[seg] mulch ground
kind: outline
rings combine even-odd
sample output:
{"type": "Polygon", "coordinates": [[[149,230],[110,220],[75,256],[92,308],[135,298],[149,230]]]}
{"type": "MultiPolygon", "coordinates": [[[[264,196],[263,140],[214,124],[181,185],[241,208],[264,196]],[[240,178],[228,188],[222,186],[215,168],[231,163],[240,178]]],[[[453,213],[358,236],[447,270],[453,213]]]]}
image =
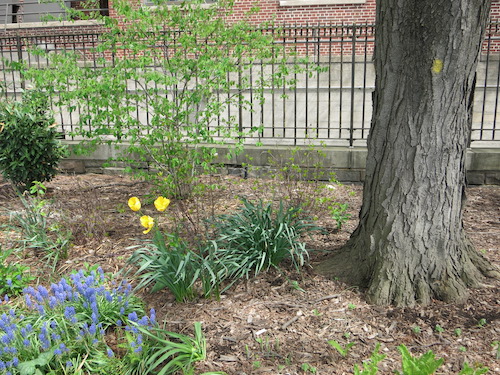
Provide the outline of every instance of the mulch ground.
{"type": "MultiPolygon", "coordinates": [[[[186,303],[176,303],[170,292],[142,293],[149,307],[154,307],[168,330],[191,334],[194,321],[201,321],[208,346],[208,359],[198,367],[198,371],[224,371],[229,374],[308,374],[315,368],[317,374],[352,374],[354,365],[368,358],[379,342],[381,353],[388,355],[380,365],[380,373],[388,374],[401,369],[401,356],[396,346],[404,343],[415,356],[432,350],[438,358],[445,358],[445,364],[438,370],[438,374],[457,374],[465,361],[473,366],[480,365],[489,367],[491,373],[500,373],[500,280],[486,280],[483,288],[471,291],[471,296],[465,304],[447,304],[437,301],[426,307],[402,308],[373,306],[366,303],[362,291],[334,280],[328,280],[316,274],[311,266],[299,274],[290,267],[280,271],[272,270],[235,286],[216,300],[199,299],[186,303]],[[326,340],[335,340],[344,346],[350,343],[355,343],[344,358],[326,340]]],[[[89,265],[100,264],[106,272],[118,274],[133,251],[130,247],[149,237],[143,234],[136,214],[128,209],[126,202],[130,196],[146,197],[150,187],[145,183],[121,176],[91,175],[59,176],[49,183],[50,219],[61,222],[73,231],[73,243],[68,256],[51,276],[55,280],[62,274],[89,265]]],[[[327,186],[304,183],[283,183],[229,176],[215,176],[206,181],[218,188],[204,192],[203,198],[187,201],[174,201],[160,219],[165,227],[176,224],[190,233],[203,231],[201,218],[209,215],[232,212],[241,205],[239,197],[272,199],[281,196],[297,200],[317,195],[349,205],[350,220],[339,230],[323,204],[314,208],[314,214],[328,232],[306,239],[309,248],[317,250],[311,253],[312,265],[346,242],[356,225],[362,192],[362,186],[327,186]]],[[[481,186],[467,188],[468,197],[464,225],[476,248],[495,264],[500,266],[500,186],[481,186]]],[[[7,182],[0,180],[0,224],[8,224],[10,211],[21,210],[19,200],[7,182]]],[[[22,262],[29,265],[42,284],[48,283],[47,269],[35,255],[26,253],[22,262]]],[[[4,248],[15,245],[15,233],[4,229],[0,234],[0,240],[4,248]]],[[[146,208],[153,216],[158,215],[150,203],[146,208]]]]}

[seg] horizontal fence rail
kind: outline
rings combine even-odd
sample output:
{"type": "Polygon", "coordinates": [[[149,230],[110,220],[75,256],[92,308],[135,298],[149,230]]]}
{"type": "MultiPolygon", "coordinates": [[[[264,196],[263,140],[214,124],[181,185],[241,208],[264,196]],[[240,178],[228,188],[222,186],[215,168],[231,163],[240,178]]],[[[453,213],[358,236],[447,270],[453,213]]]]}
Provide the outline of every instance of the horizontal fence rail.
{"type": "MultiPolygon", "coordinates": [[[[286,26],[264,31],[273,35],[276,45],[284,47],[284,51],[292,52],[291,56],[300,56],[308,58],[306,62],[296,61],[291,57],[290,64],[303,64],[304,72],[296,73],[291,77],[296,83],[294,87],[269,87],[264,93],[265,101],[258,100],[251,88],[243,93],[243,99],[253,105],[253,110],[249,110],[243,105],[232,105],[214,121],[214,129],[222,126],[231,119],[237,122],[239,133],[245,134],[245,142],[249,144],[259,143],[271,145],[299,145],[320,142],[326,145],[355,147],[366,145],[372,113],[372,92],[374,88],[375,76],[373,63],[374,25],[307,25],[303,26],[286,26]],[[320,67],[313,72],[307,68],[320,67]],[[259,129],[255,133],[250,129],[259,129]]],[[[19,99],[23,90],[30,87],[30,83],[25,81],[19,68],[22,63],[42,69],[46,67],[45,59],[30,51],[34,47],[56,54],[65,51],[77,51],[82,63],[98,69],[103,60],[112,65],[115,57],[109,53],[95,51],[101,40],[101,33],[88,34],[0,37],[0,88],[4,87],[5,97],[19,99]]],[[[500,115],[498,106],[500,82],[500,27],[498,23],[491,23],[488,28],[478,66],[472,130],[472,145],[498,147],[500,139],[497,123],[500,115]]],[[[57,121],[64,136],[69,140],[78,123],[80,109],[71,112],[64,108],[53,108],[57,114],[57,121]]],[[[263,61],[254,63],[245,74],[250,83],[257,80],[264,70],[271,71],[276,67],[263,61]]],[[[137,110],[136,117],[139,124],[149,125],[150,115],[145,111],[137,110]]],[[[129,92],[137,92],[140,88],[140,82],[127,82],[129,92]]],[[[241,79],[241,77],[228,77],[228,79],[241,79]]]]}

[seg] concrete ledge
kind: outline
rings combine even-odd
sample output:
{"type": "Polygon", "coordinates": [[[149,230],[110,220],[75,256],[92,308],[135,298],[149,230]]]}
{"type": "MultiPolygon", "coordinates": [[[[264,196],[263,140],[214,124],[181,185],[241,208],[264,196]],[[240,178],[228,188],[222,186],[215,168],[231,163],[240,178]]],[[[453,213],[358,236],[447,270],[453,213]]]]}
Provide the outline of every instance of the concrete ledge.
{"type": "MultiPolygon", "coordinates": [[[[366,148],[332,147],[323,147],[319,146],[315,148],[307,147],[279,146],[246,146],[243,152],[236,156],[231,156],[228,147],[216,145],[218,157],[215,162],[222,165],[221,173],[255,176],[262,176],[269,175],[292,163],[301,167],[306,173],[305,178],[317,178],[322,175],[327,181],[331,173],[335,173],[337,179],[341,182],[363,182],[365,175],[364,171],[367,153],[366,148]]],[[[117,158],[125,148],[126,144],[120,146],[114,145],[99,145],[90,155],[77,155],[73,153],[60,164],[61,169],[71,173],[100,173],[113,174],[122,173],[126,165],[122,163],[113,163],[112,167],[105,166],[111,158],[117,158]]],[[[468,184],[473,185],[491,184],[500,185],[500,148],[474,148],[468,150],[466,163],[468,184]]],[[[78,143],[65,141],[71,149],[78,143]]],[[[144,168],[148,168],[145,163],[144,168]]]]}

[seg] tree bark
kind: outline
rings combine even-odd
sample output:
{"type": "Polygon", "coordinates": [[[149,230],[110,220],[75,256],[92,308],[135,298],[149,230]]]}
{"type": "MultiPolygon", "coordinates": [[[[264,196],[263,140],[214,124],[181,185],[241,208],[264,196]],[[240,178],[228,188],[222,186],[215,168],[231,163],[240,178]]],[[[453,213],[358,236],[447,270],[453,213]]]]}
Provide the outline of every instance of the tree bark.
{"type": "Polygon", "coordinates": [[[471,110],[478,56],[490,8],[490,0],[380,0],[377,4],[377,16],[375,58],[376,82],[373,100],[374,110],[369,138],[364,193],[359,225],[346,245],[338,253],[317,267],[320,272],[367,288],[367,298],[371,303],[404,306],[429,303],[433,299],[457,302],[465,300],[468,295],[468,287],[477,287],[485,276],[496,277],[500,275],[497,269],[478,253],[467,239],[462,222],[462,211],[465,193],[465,153],[470,141],[471,121],[471,110]]]}

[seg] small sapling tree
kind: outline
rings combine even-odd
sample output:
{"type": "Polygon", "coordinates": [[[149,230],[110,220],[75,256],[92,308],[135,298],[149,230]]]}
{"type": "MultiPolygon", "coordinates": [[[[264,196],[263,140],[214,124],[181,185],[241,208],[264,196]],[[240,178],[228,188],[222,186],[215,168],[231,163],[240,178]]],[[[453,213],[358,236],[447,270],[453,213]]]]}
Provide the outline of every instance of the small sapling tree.
{"type": "MultiPolygon", "coordinates": [[[[259,129],[242,127],[231,114],[235,108],[251,109],[251,103],[262,103],[266,87],[280,87],[294,82],[286,78],[298,65],[288,63],[270,35],[251,25],[248,19],[230,23],[233,1],[222,0],[208,7],[200,1],[190,1],[174,6],[164,0],[157,2],[156,7],[142,7],[128,1],[118,0],[113,4],[119,18],[103,18],[107,31],[101,35],[92,54],[97,59],[91,64],[84,64],[85,56],[73,51],[47,55],[50,69],[31,69],[25,77],[54,95],[58,104],[75,113],[79,110],[79,127],[75,134],[84,137],[88,144],[127,142],[128,146],[118,159],[124,161],[144,177],[152,179],[162,193],[172,196],[182,197],[191,194],[195,175],[199,171],[209,171],[216,156],[214,145],[228,141],[238,150],[244,136],[259,129]],[[251,67],[255,64],[273,64],[273,69],[261,68],[258,77],[251,76],[251,67]],[[149,169],[148,173],[143,172],[146,165],[149,169]],[[252,101],[248,95],[251,89],[252,101]]],[[[258,11],[253,8],[249,14],[258,11]]]]}

